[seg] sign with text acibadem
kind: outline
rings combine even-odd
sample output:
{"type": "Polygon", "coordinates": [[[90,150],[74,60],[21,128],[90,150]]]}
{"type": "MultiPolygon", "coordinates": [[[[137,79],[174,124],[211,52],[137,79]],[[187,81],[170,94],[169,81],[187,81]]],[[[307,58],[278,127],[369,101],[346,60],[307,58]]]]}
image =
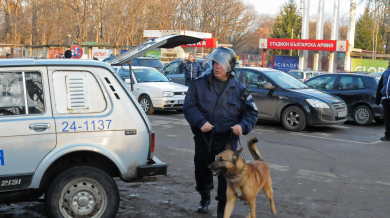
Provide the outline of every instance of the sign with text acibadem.
{"type": "Polygon", "coordinates": [[[378,72],[382,72],[386,70],[388,66],[388,61],[384,60],[380,60],[364,59],[357,59],[353,58],[352,61],[352,66],[351,71],[362,71],[374,73],[378,72]]]}

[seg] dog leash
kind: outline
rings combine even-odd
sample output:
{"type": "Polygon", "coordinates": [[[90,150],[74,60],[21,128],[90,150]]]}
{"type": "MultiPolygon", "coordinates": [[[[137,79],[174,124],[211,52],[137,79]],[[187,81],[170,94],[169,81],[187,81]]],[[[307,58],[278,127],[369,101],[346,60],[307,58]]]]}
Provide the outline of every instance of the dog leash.
{"type": "MultiPolygon", "coordinates": [[[[214,133],[212,129],[211,131],[211,134],[210,141],[207,140],[204,133],[202,133],[202,136],[204,140],[207,145],[209,150],[208,149],[209,154],[211,152],[213,137],[214,133]]],[[[231,139],[233,135],[233,131],[231,130],[229,139],[228,140],[226,143],[228,143],[230,139],[231,139]]],[[[241,141],[240,142],[240,138],[238,135],[238,140],[240,147],[241,148],[242,148],[241,141]]],[[[245,160],[244,155],[241,153],[242,158],[245,160]]]]}
{"type": "Polygon", "coordinates": [[[214,130],[211,130],[211,134],[210,141],[207,140],[204,133],[202,133],[203,138],[207,145],[209,149],[208,151],[210,154],[211,150],[213,137],[214,132],[212,131],[214,130]]]}

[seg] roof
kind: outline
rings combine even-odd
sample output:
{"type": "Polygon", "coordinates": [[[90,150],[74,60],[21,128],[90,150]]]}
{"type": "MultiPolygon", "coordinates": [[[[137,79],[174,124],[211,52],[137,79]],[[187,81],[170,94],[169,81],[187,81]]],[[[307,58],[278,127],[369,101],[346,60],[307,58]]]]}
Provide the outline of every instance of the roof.
{"type": "Polygon", "coordinates": [[[22,59],[0,59],[0,67],[5,67],[18,66],[22,67],[27,66],[60,66],[58,65],[65,66],[91,66],[102,67],[106,68],[111,69],[111,66],[107,63],[94,60],[86,60],[80,59],[82,60],[74,59],[39,59],[26,58],[22,59]]]}
{"type": "Polygon", "coordinates": [[[258,67],[234,67],[237,69],[249,69],[261,71],[270,71],[281,72],[280,70],[270,69],[272,68],[258,67]]]}

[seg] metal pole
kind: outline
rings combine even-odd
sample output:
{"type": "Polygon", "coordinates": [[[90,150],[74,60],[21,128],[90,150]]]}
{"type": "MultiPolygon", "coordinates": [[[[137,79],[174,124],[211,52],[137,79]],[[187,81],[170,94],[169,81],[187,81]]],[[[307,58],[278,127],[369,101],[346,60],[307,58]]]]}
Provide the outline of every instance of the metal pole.
{"type": "MultiPolygon", "coordinates": [[[[339,10],[340,0],[335,0],[334,3],[333,17],[332,24],[331,40],[338,40],[339,30],[339,10]]],[[[337,52],[330,52],[329,61],[329,67],[328,72],[331,73],[335,73],[337,70],[337,52]]]]}
{"type": "MultiPolygon", "coordinates": [[[[293,39],[293,27],[292,30],[291,39],[293,39]]],[[[292,56],[292,49],[290,49],[290,56],[292,56]]]]}
{"type": "Polygon", "coordinates": [[[130,80],[131,88],[132,93],[134,90],[133,84],[134,84],[132,73],[132,69],[131,60],[127,62],[129,66],[130,80]]]}
{"type": "MultiPolygon", "coordinates": [[[[324,23],[324,5],[325,1],[323,0],[319,0],[318,11],[317,27],[316,34],[316,38],[317,40],[321,40],[323,39],[324,23]]],[[[322,69],[322,51],[316,51],[315,55],[314,56],[314,65],[313,69],[316,71],[321,71],[322,69]]]]}
{"type": "MultiPolygon", "coordinates": [[[[302,21],[302,28],[301,39],[309,39],[309,6],[310,0],[304,0],[303,2],[302,21]]],[[[302,50],[304,51],[300,52],[299,59],[299,69],[302,70],[306,70],[307,68],[308,51],[306,50],[302,50]]]]}
{"type": "Polygon", "coordinates": [[[346,52],[344,66],[344,70],[347,71],[355,71],[353,70],[355,69],[351,70],[351,59],[350,55],[352,50],[354,47],[355,30],[356,12],[356,0],[351,0],[350,7],[350,21],[348,30],[348,34],[347,39],[349,44],[348,47],[348,51],[346,52]]]}
{"type": "Polygon", "coordinates": [[[263,49],[263,53],[262,62],[263,67],[266,67],[265,63],[265,59],[266,51],[268,49],[263,49]]]}

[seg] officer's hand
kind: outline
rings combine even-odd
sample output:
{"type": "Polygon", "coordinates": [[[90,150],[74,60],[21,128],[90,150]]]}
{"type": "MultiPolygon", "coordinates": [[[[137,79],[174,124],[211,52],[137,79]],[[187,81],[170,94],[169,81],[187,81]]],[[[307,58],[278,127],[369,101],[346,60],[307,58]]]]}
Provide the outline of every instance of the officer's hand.
{"type": "Polygon", "coordinates": [[[183,63],[187,62],[185,61],[187,60],[183,59],[183,63]]]}
{"type": "Polygon", "coordinates": [[[201,131],[204,133],[209,131],[213,129],[211,128],[215,127],[213,126],[208,122],[207,122],[201,127],[201,131]]]}
{"type": "Polygon", "coordinates": [[[231,128],[234,134],[238,135],[238,136],[242,134],[242,130],[241,126],[237,124],[238,125],[236,125],[232,127],[231,128]]]}

